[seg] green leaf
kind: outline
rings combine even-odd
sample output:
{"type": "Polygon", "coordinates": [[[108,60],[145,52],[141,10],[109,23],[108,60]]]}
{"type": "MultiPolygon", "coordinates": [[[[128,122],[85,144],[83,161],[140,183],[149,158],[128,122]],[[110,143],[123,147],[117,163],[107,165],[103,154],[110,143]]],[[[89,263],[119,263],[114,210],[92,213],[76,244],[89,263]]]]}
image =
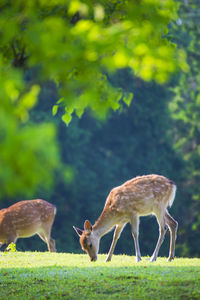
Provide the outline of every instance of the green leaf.
{"type": "Polygon", "coordinates": [[[76,109],[76,115],[80,118],[81,118],[84,112],[84,109],[80,107],[81,108],[76,109]]]}
{"type": "Polygon", "coordinates": [[[52,113],[54,117],[57,113],[58,109],[58,105],[54,105],[52,109],[52,113]]]}
{"type": "Polygon", "coordinates": [[[35,105],[38,98],[38,96],[40,91],[40,87],[37,85],[33,85],[28,93],[27,93],[22,97],[21,102],[21,106],[22,104],[25,108],[30,109],[35,105]]]}
{"type": "Polygon", "coordinates": [[[133,98],[133,93],[129,93],[128,95],[123,97],[123,101],[125,102],[127,106],[130,106],[131,102],[133,98]]]}
{"type": "Polygon", "coordinates": [[[8,251],[11,252],[16,252],[16,244],[12,242],[7,246],[6,250],[7,251],[3,253],[7,253],[8,251]]]}
{"type": "Polygon", "coordinates": [[[64,101],[64,97],[60,98],[57,102],[57,104],[59,104],[63,102],[64,101]]]}
{"type": "Polygon", "coordinates": [[[67,126],[68,126],[72,118],[71,114],[65,113],[62,117],[62,119],[67,126]]]}

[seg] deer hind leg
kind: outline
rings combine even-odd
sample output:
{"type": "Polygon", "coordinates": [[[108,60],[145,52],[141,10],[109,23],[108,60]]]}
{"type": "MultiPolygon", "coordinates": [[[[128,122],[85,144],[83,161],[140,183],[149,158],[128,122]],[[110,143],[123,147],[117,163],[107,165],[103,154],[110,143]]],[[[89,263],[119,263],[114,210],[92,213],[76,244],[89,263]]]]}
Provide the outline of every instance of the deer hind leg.
{"type": "Polygon", "coordinates": [[[154,251],[150,259],[151,262],[156,261],[160,247],[162,244],[164,240],[165,234],[167,230],[167,227],[165,223],[165,219],[162,212],[158,212],[156,215],[157,220],[159,225],[159,237],[154,251]]]}
{"type": "Polygon", "coordinates": [[[54,239],[52,238],[50,238],[50,247],[51,251],[50,249],[51,252],[56,252],[57,251],[56,248],[56,244],[54,239]]]}
{"type": "Polygon", "coordinates": [[[115,229],[112,242],[108,255],[106,259],[106,263],[107,262],[111,261],[112,255],[114,251],[116,244],[118,240],[125,225],[126,224],[118,224],[115,229]]]}
{"type": "Polygon", "coordinates": [[[139,238],[139,217],[134,215],[134,216],[131,217],[131,222],[130,220],[131,224],[132,234],[134,241],[135,246],[136,262],[139,262],[141,259],[141,255],[140,250],[138,236],[139,238]]]}
{"type": "Polygon", "coordinates": [[[52,252],[56,252],[55,241],[55,240],[51,238],[51,226],[48,225],[50,224],[44,225],[43,226],[43,230],[40,232],[38,234],[42,240],[46,243],[49,251],[52,252]]]}
{"type": "Polygon", "coordinates": [[[169,256],[167,261],[170,261],[174,259],[175,253],[175,246],[176,238],[177,234],[178,224],[172,217],[169,213],[168,211],[165,212],[165,216],[166,224],[168,225],[170,232],[170,247],[169,256]]]}
{"type": "Polygon", "coordinates": [[[38,234],[43,241],[47,244],[48,250],[48,251],[52,252],[56,252],[55,244],[55,240],[48,236],[44,233],[43,232],[41,233],[42,232],[38,233],[38,234]]]}

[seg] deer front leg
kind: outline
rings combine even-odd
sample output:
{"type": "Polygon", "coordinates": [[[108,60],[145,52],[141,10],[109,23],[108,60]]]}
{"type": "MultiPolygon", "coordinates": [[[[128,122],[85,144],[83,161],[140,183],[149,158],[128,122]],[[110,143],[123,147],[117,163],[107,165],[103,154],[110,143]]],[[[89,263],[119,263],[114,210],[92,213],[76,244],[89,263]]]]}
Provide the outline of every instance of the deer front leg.
{"type": "Polygon", "coordinates": [[[114,251],[117,241],[118,240],[125,225],[126,224],[118,224],[115,229],[112,242],[108,255],[106,259],[106,263],[107,262],[111,261],[112,255],[114,251]]]}
{"type": "Polygon", "coordinates": [[[139,234],[139,217],[137,215],[133,215],[131,218],[131,222],[132,234],[134,241],[135,246],[136,262],[139,262],[141,260],[141,256],[139,242],[139,238],[138,240],[139,234]]]}

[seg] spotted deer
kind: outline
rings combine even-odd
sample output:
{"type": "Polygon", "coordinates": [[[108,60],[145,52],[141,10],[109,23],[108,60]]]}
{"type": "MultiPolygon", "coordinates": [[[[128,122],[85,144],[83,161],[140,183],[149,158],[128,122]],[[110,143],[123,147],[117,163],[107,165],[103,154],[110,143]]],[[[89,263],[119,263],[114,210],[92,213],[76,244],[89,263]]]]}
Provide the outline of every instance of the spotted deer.
{"type": "Polygon", "coordinates": [[[55,241],[51,237],[51,230],[54,220],[56,212],[56,207],[50,203],[44,200],[38,199],[33,200],[26,200],[18,202],[7,208],[0,210],[0,247],[5,244],[9,245],[11,242],[16,243],[18,238],[26,238],[38,234],[42,240],[46,243],[49,251],[52,252],[56,252],[55,241]]]}
{"type": "Polygon", "coordinates": [[[159,237],[154,251],[150,259],[151,262],[156,261],[160,247],[164,239],[165,234],[168,227],[170,232],[170,248],[168,262],[175,258],[175,243],[178,224],[170,215],[167,208],[172,206],[175,197],[176,189],[176,185],[164,176],[154,175],[139,176],[132,179],[119,186],[112,189],[108,196],[103,211],[93,227],[87,219],[84,224],[84,231],[74,226],[73,227],[79,236],[82,249],[89,254],[91,261],[96,261],[99,249],[100,238],[110,231],[115,225],[115,229],[111,246],[106,260],[107,262],[111,260],[117,241],[126,223],[130,222],[135,246],[136,258],[136,262],[141,261],[141,256],[138,238],[139,234],[139,220],[140,216],[145,216],[151,214],[156,216],[159,227],[159,237]]]}

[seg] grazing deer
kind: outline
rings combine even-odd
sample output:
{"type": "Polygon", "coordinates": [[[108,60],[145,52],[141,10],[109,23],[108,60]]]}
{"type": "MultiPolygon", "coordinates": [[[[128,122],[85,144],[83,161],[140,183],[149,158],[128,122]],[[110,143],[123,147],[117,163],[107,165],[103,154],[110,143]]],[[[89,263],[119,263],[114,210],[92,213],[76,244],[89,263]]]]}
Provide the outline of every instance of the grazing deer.
{"type": "Polygon", "coordinates": [[[96,261],[101,237],[108,233],[116,225],[112,242],[106,261],[110,261],[118,239],[126,223],[130,222],[135,246],[136,258],[136,262],[141,261],[141,256],[138,238],[139,232],[139,217],[151,214],[156,216],[159,226],[159,237],[154,252],[150,259],[151,263],[157,259],[158,253],[168,227],[170,232],[170,248],[168,261],[174,260],[175,250],[175,243],[178,224],[170,215],[167,209],[168,205],[170,207],[173,203],[176,191],[176,186],[173,182],[162,176],[156,175],[147,175],[134,178],[117,187],[113,188],[108,196],[103,211],[93,227],[87,219],[84,224],[84,231],[74,226],[73,227],[79,236],[82,249],[89,254],[91,261],[96,261]]]}
{"type": "Polygon", "coordinates": [[[52,252],[56,252],[55,241],[51,237],[51,230],[54,220],[56,212],[56,207],[50,203],[44,200],[38,199],[33,200],[29,200],[21,201],[7,208],[0,210],[0,247],[4,244],[9,245],[11,242],[16,243],[18,238],[23,238],[30,237],[36,234],[38,234],[43,241],[47,244],[48,250],[52,252]]]}

